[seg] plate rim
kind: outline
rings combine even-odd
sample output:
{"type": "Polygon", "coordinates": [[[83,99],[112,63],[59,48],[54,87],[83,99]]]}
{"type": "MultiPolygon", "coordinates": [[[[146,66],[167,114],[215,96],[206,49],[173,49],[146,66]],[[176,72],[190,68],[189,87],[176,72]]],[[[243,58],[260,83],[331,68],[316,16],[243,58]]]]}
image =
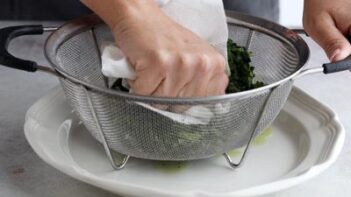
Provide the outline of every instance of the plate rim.
{"type": "MultiPolygon", "coordinates": [[[[214,196],[218,197],[231,196],[251,196],[262,195],[282,190],[289,188],[314,177],[321,173],[329,167],[335,162],[343,147],[345,139],[345,130],[337,114],[331,108],[315,99],[299,88],[295,87],[294,86],[288,99],[294,99],[298,102],[309,107],[315,111],[324,112],[328,115],[328,121],[326,125],[335,134],[326,148],[327,152],[324,159],[320,160],[318,164],[314,165],[303,173],[294,177],[285,178],[260,185],[237,190],[217,193],[195,190],[191,190],[183,192],[175,192],[173,191],[170,193],[164,190],[156,189],[153,188],[122,183],[112,186],[122,193],[128,193],[127,191],[133,190],[134,191],[139,190],[140,193],[147,192],[157,193],[157,195],[178,196],[214,196]]],[[[34,112],[39,103],[51,94],[62,92],[62,88],[54,87],[48,94],[37,101],[30,107],[26,114],[24,129],[25,138],[37,155],[44,161],[56,169],[75,179],[82,181],[91,185],[105,189],[114,193],[117,190],[112,190],[103,183],[109,182],[109,184],[114,184],[111,182],[103,179],[83,169],[79,169],[71,165],[67,165],[58,163],[48,157],[45,157],[45,153],[35,144],[31,137],[30,132],[39,128],[40,124],[35,121],[31,116],[34,112]]]]}

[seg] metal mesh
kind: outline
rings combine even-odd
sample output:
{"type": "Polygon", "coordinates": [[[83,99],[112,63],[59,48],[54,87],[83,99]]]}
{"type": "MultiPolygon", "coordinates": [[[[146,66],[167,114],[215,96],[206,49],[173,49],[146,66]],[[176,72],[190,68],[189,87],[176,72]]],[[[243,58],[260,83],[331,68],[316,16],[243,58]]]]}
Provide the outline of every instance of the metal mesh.
{"type": "MultiPolygon", "coordinates": [[[[288,96],[292,85],[291,81],[284,82],[277,87],[256,91],[251,94],[233,97],[217,102],[210,101],[200,104],[216,114],[207,125],[186,125],[172,120],[137,104],[136,100],[88,89],[80,84],[72,82],[68,79],[62,79],[61,81],[67,96],[79,116],[89,131],[97,140],[101,141],[100,128],[110,148],[118,152],[135,157],[156,160],[187,160],[207,158],[245,145],[251,134],[254,130],[258,134],[273,121],[281,109],[288,96]],[[218,108],[218,104],[221,104],[227,108],[218,108]]],[[[299,57],[294,48],[287,43],[272,36],[241,25],[229,24],[231,38],[240,45],[247,47],[253,54],[253,64],[255,68],[257,79],[269,84],[279,81],[289,76],[298,69],[299,57]]],[[[113,42],[113,37],[106,26],[99,25],[91,29],[77,33],[69,39],[64,41],[57,50],[56,57],[57,67],[61,70],[80,80],[98,87],[106,88],[108,86],[105,79],[101,73],[100,48],[107,42],[113,42]]],[[[162,104],[172,106],[178,106],[183,104],[170,101],[162,104]]],[[[199,104],[184,101],[183,105],[189,107],[199,104]]],[[[150,100],[140,101],[149,104],[161,104],[156,101],[150,100]]]]}

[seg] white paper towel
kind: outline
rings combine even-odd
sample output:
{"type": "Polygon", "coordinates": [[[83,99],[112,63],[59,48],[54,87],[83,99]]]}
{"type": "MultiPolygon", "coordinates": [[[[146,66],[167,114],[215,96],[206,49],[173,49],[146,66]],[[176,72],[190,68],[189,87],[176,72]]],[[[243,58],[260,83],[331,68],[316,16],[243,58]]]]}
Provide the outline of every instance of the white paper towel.
{"type": "MultiPolygon", "coordinates": [[[[210,44],[221,54],[227,59],[227,49],[228,31],[224,9],[222,0],[157,0],[157,2],[161,8],[168,16],[206,41],[210,44]]],[[[135,79],[135,74],[133,68],[128,63],[122,51],[118,49],[115,45],[108,45],[103,49],[102,58],[102,73],[107,77],[114,78],[135,79]]],[[[142,103],[137,103],[151,110],[161,114],[175,121],[185,124],[208,124],[215,113],[203,106],[194,106],[180,114],[167,111],[164,111],[142,103]]],[[[216,109],[215,111],[227,112],[226,107],[219,105],[215,107],[222,109],[220,110],[216,109]]],[[[229,73],[228,65],[227,67],[227,72],[229,73]]]]}

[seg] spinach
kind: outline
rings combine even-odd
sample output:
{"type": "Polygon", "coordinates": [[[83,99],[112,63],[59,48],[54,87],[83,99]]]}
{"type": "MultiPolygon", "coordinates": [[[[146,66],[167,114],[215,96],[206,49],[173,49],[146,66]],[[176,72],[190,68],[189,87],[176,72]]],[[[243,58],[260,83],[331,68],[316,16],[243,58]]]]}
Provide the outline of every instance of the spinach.
{"type": "Polygon", "coordinates": [[[254,78],[255,76],[254,72],[254,68],[251,64],[251,53],[246,50],[246,48],[239,46],[230,39],[229,39],[227,43],[228,64],[229,64],[231,76],[230,74],[229,79],[229,83],[225,93],[234,93],[261,87],[265,85],[263,82],[254,82],[254,78]]]}
{"type": "MultiPolygon", "coordinates": [[[[230,69],[229,83],[225,93],[234,93],[248,90],[261,87],[265,85],[264,83],[259,81],[255,82],[254,80],[255,76],[254,72],[254,68],[251,63],[251,52],[248,52],[246,48],[238,45],[230,39],[229,39],[227,43],[228,64],[230,69]]],[[[123,87],[122,83],[122,79],[118,79],[111,87],[111,89],[122,91],[124,92],[128,92],[127,88],[123,87]]]]}

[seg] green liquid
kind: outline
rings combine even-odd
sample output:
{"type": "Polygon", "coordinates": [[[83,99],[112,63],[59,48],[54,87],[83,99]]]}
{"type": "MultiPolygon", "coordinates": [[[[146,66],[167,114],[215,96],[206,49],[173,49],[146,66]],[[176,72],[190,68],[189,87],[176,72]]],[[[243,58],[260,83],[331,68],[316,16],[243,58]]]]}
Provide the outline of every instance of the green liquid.
{"type": "MultiPolygon", "coordinates": [[[[188,162],[184,161],[154,161],[153,164],[155,168],[163,172],[168,173],[176,173],[185,170],[188,166],[188,162]]],[[[256,137],[252,143],[254,144],[252,145],[262,145],[267,142],[268,137],[273,133],[273,131],[271,127],[270,127],[265,130],[258,136],[256,137]]],[[[231,157],[233,158],[242,155],[242,150],[240,149],[236,149],[229,151],[227,154],[231,157]]]]}
{"type": "Polygon", "coordinates": [[[176,173],[181,171],[187,168],[188,165],[186,161],[154,161],[153,163],[155,168],[163,172],[168,173],[176,173]]]}
{"type": "MultiPolygon", "coordinates": [[[[273,131],[271,127],[270,127],[265,130],[258,136],[253,140],[252,144],[255,145],[262,145],[267,142],[267,138],[271,135],[273,131]]],[[[227,153],[230,157],[234,158],[242,155],[243,150],[241,149],[236,149],[232,150],[227,153]]]]}
{"type": "Polygon", "coordinates": [[[230,157],[235,158],[233,157],[237,157],[241,155],[242,155],[242,151],[238,150],[239,149],[236,149],[232,150],[227,153],[230,157]]]}
{"type": "Polygon", "coordinates": [[[266,143],[267,139],[272,133],[273,132],[272,127],[270,127],[265,130],[258,136],[254,139],[253,144],[254,145],[264,145],[262,144],[266,143]]]}

